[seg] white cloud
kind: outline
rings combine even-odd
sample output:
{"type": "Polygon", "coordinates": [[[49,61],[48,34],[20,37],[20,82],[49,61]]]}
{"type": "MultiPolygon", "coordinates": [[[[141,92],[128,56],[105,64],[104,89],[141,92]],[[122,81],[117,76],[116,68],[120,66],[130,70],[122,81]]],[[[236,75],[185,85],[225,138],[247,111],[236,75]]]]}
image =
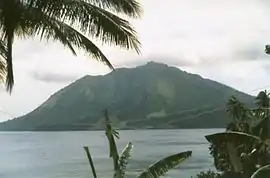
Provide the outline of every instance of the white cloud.
{"type": "MultiPolygon", "coordinates": [[[[268,1],[254,0],[229,0],[225,1],[219,0],[149,0],[141,2],[145,11],[142,20],[131,20],[138,32],[142,43],[142,55],[138,56],[135,52],[129,52],[113,47],[102,46],[101,48],[111,61],[117,67],[133,67],[137,65],[143,64],[150,60],[167,63],[181,68],[224,83],[239,89],[250,93],[254,93],[253,89],[263,86],[266,86],[269,76],[270,57],[264,54],[264,45],[269,42],[270,36],[269,9],[270,5],[268,1]]],[[[63,48],[59,43],[51,42],[39,42],[37,38],[24,41],[17,40],[15,44],[14,55],[14,59],[16,83],[14,91],[10,97],[3,89],[0,93],[0,108],[7,113],[17,116],[30,111],[47,99],[51,94],[78,78],[88,74],[96,75],[99,74],[104,74],[110,71],[107,67],[81,54],[77,57],[73,56],[68,50],[63,48]]],[[[0,119],[4,120],[8,117],[3,115],[0,119]]],[[[99,47],[102,44],[97,43],[99,47]]]]}

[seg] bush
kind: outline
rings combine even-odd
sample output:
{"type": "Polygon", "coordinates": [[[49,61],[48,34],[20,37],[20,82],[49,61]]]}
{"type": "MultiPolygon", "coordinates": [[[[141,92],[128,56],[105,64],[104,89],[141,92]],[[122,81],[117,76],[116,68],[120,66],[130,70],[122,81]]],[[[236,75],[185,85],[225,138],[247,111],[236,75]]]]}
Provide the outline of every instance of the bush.
{"type": "Polygon", "coordinates": [[[205,172],[200,172],[200,173],[195,176],[197,177],[190,177],[193,178],[220,178],[220,175],[217,173],[211,170],[209,170],[205,172]]]}

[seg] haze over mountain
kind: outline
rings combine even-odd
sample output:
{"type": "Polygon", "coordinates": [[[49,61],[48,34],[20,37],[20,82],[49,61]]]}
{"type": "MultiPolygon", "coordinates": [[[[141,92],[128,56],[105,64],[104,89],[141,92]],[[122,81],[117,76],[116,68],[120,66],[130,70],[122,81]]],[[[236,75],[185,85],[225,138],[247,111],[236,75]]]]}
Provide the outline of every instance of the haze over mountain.
{"type": "Polygon", "coordinates": [[[225,127],[226,122],[229,122],[229,118],[225,110],[225,105],[229,97],[233,95],[245,102],[251,103],[253,97],[217,82],[203,78],[198,75],[190,74],[173,67],[158,63],[150,62],[145,65],[134,68],[121,68],[106,75],[102,76],[86,76],[55,93],[46,101],[40,106],[33,111],[21,117],[1,123],[0,130],[9,130],[16,131],[25,130],[29,131],[42,130],[81,130],[102,129],[104,119],[103,114],[103,110],[107,108],[114,123],[118,128],[125,129],[160,128],[210,128],[225,127]]]}

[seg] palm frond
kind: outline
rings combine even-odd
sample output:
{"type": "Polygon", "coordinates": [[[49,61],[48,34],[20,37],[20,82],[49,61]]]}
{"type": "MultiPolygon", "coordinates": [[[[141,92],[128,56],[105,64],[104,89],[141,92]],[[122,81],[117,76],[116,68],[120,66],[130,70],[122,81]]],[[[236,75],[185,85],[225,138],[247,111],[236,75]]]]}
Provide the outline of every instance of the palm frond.
{"type": "Polygon", "coordinates": [[[97,46],[90,40],[81,33],[72,27],[67,24],[62,22],[59,20],[54,19],[41,12],[37,9],[33,8],[29,8],[28,13],[26,11],[25,16],[25,18],[29,21],[31,21],[30,26],[31,24],[32,34],[36,34],[40,36],[42,40],[43,39],[51,39],[60,41],[64,46],[68,46],[72,53],[76,55],[75,47],[79,49],[81,49],[85,51],[91,56],[95,59],[104,63],[112,69],[113,69],[113,67],[109,60],[107,58],[97,46]]]}
{"type": "Polygon", "coordinates": [[[140,17],[143,12],[142,7],[141,9],[140,3],[136,0],[102,0],[104,1],[96,0],[86,0],[86,1],[97,5],[105,9],[108,9],[113,11],[117,13],[122,13],[130,17],[135,18],[140,17]]]}
{"type": "Polygon", "coordinates": [[[192,155],[192,152],[190,151],[186,151],[188,152],[184,152],[172,155],[165,158],[159,161],[152,165],[147,169],[140,174],[138,178],[157,178],[163,175],[169,170],[176,167],[179,164],[184,161],[192,155]]]}
{"type": "Polygon", "coordinates": [[[7,47],[4,41],[0,40],[0,82],[3,83],[6,81],[7,71],[6,63],[8,51],[7,53],[7,47]]]}
{"type": "MultiPolygon", "coordinates": [[[[101,8],[112,11],[113,12],[120,13],[132,18],[137,18],[141,16],[143,12],[142,8],[137,0],[101,0],[103,1],[97,0],[74,0],[72,1],[82,2],[94,5],[101,8]]],[[[48,12],[56,12],[51,10],[54,8],[57,9],[60,8],[58,7],[63,8],[64,7],[59,4],[64,4],[69,2],[71,1],[65,0],[57,0],[57,3],[53,0],[27,0],[27,4],[34,6],[37,6],[42,9],[47,11],[48,12]]]]}
{"type": "Polygon", "coordinates": [[[265,171],[268,178],[270,174],[270,165],[266,165],[262,167],[257,170],[252,174],[251,178],[260,178],[265,176],[261,176],[261,173],[262,175],[265,171]]]}
{"type": "Polygon", "coordinates": [[[8,92],[11,92],[14,84],[14,79],[13,68],[13,64],[12,60],[13,60],[12,56],[13,46],[14,30],[15,29],[9,28],[11,29],[7,29],[6,34],[7,44],[7,48],[8,52],[6,60],[7,64],[7,71],[6,84],[6,88],[8,92]]]}
{"type": "Polygon", "coordinates": [[[136,32],[130,23],[126,20],[117,16],[114,14],[96,5],[90,3],[84,0],[43,0],[49,2],[42,6],[44,10],[43,11],[45,14],[58,20],[60,20],[72,25],[72,26],[79,27],[80,31],[84,32],[89,35],[102,41],[103,43],[111,45],[112,44],[127,49],[134,49],[138,53],[140,53],[140,47],[141,45],[138,39],[136,32]]]}
{"type": "Polygon", "coordinates": [[[8,58],[7,57],[8,52],[7,49],[6,43],[2,40],[0,40],[0,56],[4,59],[8,58]]]}
{"type": "Polygon", "coordinates": [[[18,24],[19,19],[19,15],[17,11],[19,11],[19,5],[18,1],[5,1],[5,3],[3,3],[3,7],[1,10],[1,17],[0,15],[1,21],[1,30],[3,34],[4,38],[5,43],[6,41],[7,49],[7,55],[6,60],[7,68],[6,87],[7,91],[11,92],[14,84],[13,64],[12,63],[12,53],[13,47],[14,33],[16,28],[18,24]]]}
{"type": "Polygon", "coordinates": [[[119,157],[117,148],[114,136],[117,135],[119,135],[118,132],[117,132],[112,128],[108,114],[108,112],[106,109],[104,113],[105,117],[106,125],[106,130],[105,128],[106,132],[105,133],[107,137],[109,144],[110,153],[109,154],[112,159],[113,159],[114,169],[116,171],[120,170],[119,169],[119,157]]]}
{"type": "Polygon", "coordinates": [[[127,167],[128,162],[131,156],[131,153],[133,146],[131,142],[129,142],[123,150],[119,159],[120,173],[120,177],[123,178],[124,178],[126,173],[127,167]]]}
{"type": "Polygon", "coordinates": [[[2,59],[0,59],[0,83],[5,83],[7,75],[6,60],[2,59]]]}
{"type": "Polygon", "coordinates": [[[97,176],[93,161],[88,147],[83,147],[86,153],[90,166],[92,170],[93,177],[96,178],[97,178],[97,176]]]}

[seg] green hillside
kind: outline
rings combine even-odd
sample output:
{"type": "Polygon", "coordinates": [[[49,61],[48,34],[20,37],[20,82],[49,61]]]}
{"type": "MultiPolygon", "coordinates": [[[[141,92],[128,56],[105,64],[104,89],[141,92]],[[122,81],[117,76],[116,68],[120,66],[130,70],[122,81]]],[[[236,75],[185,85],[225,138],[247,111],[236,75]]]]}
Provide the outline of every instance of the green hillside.
{"type": "Polygon", "coordinates": [[[148,64],[131,69],[127,68],[122,68],[103,76],[86,76],[55,93],[46,101],[40,106],[33,111],[23,116],[0,124],[0,130],[86,130],[99,129],[103,128],[103,110],[107,107],[114,122],[118,128],[127,129],[156,128],[211,128],[224,127],[229,120],[224,107],[229,96],[234,95],[242,101],[252,103],[252,97],[243,93],[239,92],[232,88],[211,80],[204,79],[198,75],[190,74],[174,67],[170,67],[164,64],[150,62],[148,64]]]}

